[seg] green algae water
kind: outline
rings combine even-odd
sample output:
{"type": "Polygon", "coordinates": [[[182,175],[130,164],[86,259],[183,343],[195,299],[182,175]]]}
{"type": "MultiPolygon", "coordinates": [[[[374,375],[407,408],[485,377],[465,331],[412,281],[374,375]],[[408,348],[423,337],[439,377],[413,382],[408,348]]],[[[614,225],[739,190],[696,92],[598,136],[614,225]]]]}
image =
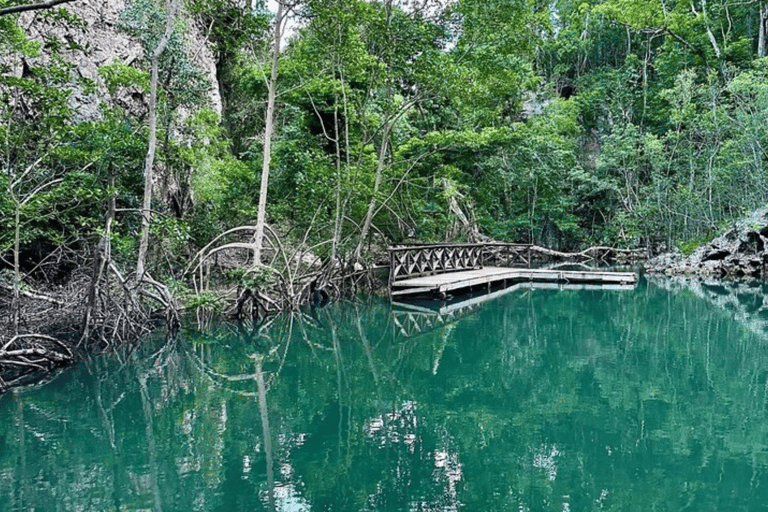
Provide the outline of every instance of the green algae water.
{"type": "Polygon", "coordinates": [[[768,323],[765,285],[672,281],[661,279],[625,291],[519,289],[471,306],[432,304],[396,309],[385,301],[334,304],[319,310],[280,316],[267,325],[221,324],[184,332],[175,340],[158,339],[100,357],[64,372],[47,384],[0,396],[0,511],[416,511],[765,510],[768,505],[768,323]]]}

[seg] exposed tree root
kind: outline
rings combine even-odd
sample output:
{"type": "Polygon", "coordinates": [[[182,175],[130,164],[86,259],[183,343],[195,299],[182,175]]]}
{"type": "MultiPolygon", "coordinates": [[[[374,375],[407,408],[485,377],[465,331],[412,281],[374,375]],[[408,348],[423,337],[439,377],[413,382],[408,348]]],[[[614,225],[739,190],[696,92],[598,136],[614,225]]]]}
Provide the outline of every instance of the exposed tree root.
{"type": "Polygon", "coordinates": [[[33,334],[18,334],[13,336],[0,347],[0,392],[4,391],[11,385],[23,381],[30,373],[40,371],[49,371],[57,367],[69,364],[73,359],[73,353],[67,345],[53,336],[35,333],[33,334]]]}

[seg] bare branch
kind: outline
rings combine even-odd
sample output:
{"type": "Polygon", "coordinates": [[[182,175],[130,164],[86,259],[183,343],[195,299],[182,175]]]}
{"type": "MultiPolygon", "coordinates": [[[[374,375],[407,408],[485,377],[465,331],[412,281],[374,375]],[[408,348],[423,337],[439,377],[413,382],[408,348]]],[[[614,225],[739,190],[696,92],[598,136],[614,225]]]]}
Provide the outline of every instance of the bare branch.
{"type": "Polygon", "coordinates": [[[50,9],[58,5],[72,2],[73,0],[49,0],[51,1],[33,4],[13,6],[0,9],[0,16],[34,10],[50,9]]]}
{"type": "MultiPolygon", "coordinates": [[[[61,306],[65,305],[65,303],[59,300],[49,296],[37,293],[30,292],[25,290],[19,290],[20,295],[22,295],[31,299],[40,300],[44,301],[61,306]]],[[[0,288],[4,289],[8,291],[13,291],[13,287],[2,284],[0,284],[0,288]]]]}

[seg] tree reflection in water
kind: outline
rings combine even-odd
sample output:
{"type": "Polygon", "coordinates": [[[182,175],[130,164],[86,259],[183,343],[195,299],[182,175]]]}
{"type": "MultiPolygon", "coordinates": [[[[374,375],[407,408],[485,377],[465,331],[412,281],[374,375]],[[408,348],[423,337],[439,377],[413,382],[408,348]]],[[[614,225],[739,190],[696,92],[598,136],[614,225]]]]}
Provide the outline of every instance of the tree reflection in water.
{"type": "Polygon", "coordinates": [[[263,324],[221,324],[182,333],[178,339],[150,341],[74,368],[43,388],[22,390],[0,397],[0,497],[0,512],[27,510],[268,510],[272,511],[451,510],[517,510],[670,509],[723,510],[756,508],[768,501],[766,474],[768,351],[758,299],[740,288],[718,287],[716,303],[698,288],[665,282],[622,292],[595,290],[518,290],[475,308],[469,316],[425,320],[435,328],[407,338],[388,302],[344,303],[310,312],[286,314],[263,324]],[[735,300],[744,307],[717,307],[735,300]]]}

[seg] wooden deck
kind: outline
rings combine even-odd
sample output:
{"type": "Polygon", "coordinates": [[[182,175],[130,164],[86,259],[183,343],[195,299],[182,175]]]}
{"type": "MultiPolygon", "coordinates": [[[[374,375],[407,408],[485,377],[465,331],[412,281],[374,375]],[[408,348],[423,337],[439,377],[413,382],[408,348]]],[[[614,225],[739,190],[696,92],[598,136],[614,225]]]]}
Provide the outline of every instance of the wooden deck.
{"type": "Polygon", "coordinates": [[[564,290],[596,290],[627,291],[635,289],[635,284],[604,284],[581,283],[576,284],[524,281],[486,293],[476,294],[472,293],[449,301],[424,300],[420,301],[407,298],[403,302],[392,300],[392,318],[398,335],[404,338],[409,338],[438,328],[472,314],[486,303],[516,291],[535,289],[564,290]]]}
{"type": "Polygon", "coordinates": [[[445,297],[451,292],[501,283],[506,285],[522,282],[558,283],[571,284],[588,283],[606,285],[634,285],[638,279],[637,274],[629,272],[552,270],[542,269],[489,267],[456,271],[396,280],[391,283],[391,296],[398,296],[420,294],[431,294],[440,297],[445,297]]]}

